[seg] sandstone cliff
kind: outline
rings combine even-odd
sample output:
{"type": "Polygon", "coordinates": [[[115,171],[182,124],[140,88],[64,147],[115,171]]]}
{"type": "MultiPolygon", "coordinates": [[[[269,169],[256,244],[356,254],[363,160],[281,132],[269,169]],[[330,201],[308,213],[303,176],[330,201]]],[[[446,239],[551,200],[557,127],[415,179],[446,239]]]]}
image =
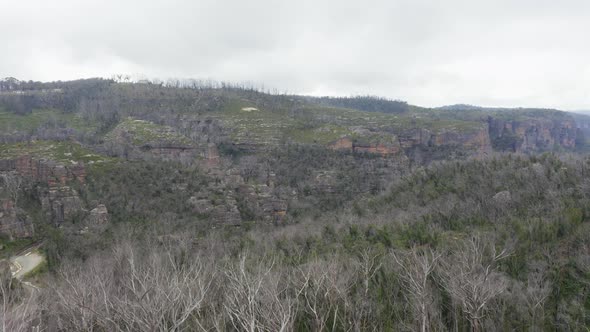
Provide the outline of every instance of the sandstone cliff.
{"type": "Polygon", "coordinates": [[[406,130],[396,133],[380,133],[394,138],[388,142],[376,141],[368,142],[353,135],[341,137],[328,145],[330,149],[354,152],[379,154],[383,156],[394,155],[419,147],[455,147],[478,153],[485,153],[493,151],[531,152],[538,151],[549,151],[557,149],[568,150],[573,150],[577,144],[581,144],[580,139],[581,132],[573,118],[554,119],[538,118],[540,119],[509,120],[488,116],[487,123],[483,124],[480,129],[467,131],[451,130],[447,129],[436,131],[425,128],[417,128],[406,130]]]}
{"type": "Polygon", "coordinates": [[[29,216],[21,209],[17,208],[12,200],[8,199],[0,199],[0,233],[8,235],[11,238],[21,238],[30,237],[33,235],[34,229],[33,224],[29,216]]]}
{"type": "Polygon", "coordinates": [[[84,211],[84,205],[78,193],[68,183],[72,182],[85,183],[86,171],[83,163],[77,163],[66,165],[52,160],[40,159],[28,155],[24,155],[14,159],[6,159],[0,160],[0,171],[11,171],[28,180],[29,185],[37,187],[37,196],[40,200],[41,206],[46,215],[48,220],[57,225],[62,223],[67,220],[71,220],[84,211]]]}
{"type": "Polygon", "coordinates": [[[536,119],[514,120],[506,120],[489,117],[488,120],[490,136],[491,141],[495,150],[523,152],[541,151],[552,150],[557,148],[570,149],[576,148],[576,138],[578,134],[577,126],[573,118],[557,120],[540,118],[536,119]]]}

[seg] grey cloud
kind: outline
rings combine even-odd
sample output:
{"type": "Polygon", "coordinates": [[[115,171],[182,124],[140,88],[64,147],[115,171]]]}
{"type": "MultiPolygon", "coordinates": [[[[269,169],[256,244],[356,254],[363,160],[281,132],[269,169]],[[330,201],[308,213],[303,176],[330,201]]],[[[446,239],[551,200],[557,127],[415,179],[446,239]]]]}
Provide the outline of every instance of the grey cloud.
{"type": "Polygon", "coordinates": [[[590,45],[586,41],[590,25],[590,2],[584,0],[572,1],[523,0],[517,1],[430,0],[352,1],[287,1],[265,0],[236,1],[194,0],[126,0],[92,0],[16,1],[0,0],[0,76],[13,76],[25,79],[50,80],[97,76],[109,76],[115,73],[139,73],[152,77],[190,77],[237,81],[251,81],[292,93],[327,94],[371,94],[404,99],[412,103],[431,106],[461,102],[494,106],[535,106],[574,109],[590,108],[590,64],[590,45]]]}

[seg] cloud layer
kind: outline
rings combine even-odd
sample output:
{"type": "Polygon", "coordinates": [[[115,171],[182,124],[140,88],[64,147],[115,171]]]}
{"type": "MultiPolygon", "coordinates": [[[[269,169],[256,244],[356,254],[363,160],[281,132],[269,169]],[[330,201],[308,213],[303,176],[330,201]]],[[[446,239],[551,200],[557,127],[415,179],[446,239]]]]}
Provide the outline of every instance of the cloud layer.
{"type": "Polygon", "coordinates": [[[588,34],[590,30],[590,2],[585,0],[571,1],[521,0],[469,1],[465,0],[313,1],[252,0],[248,1],[192,0],[36,0],[12,1],[0,0],[0,76],[14,76],[21,79],[51,80],[110,75],[117,73],[143,74],[149,77],[187,77],[234,81],[249,81],[292,93],[344,95],[369,94],[403,99],[415,104],[434,106],[456,103],[467,103],[494,106],[532,106],[568,109],[590,109],[590,46],[588,34]]]}

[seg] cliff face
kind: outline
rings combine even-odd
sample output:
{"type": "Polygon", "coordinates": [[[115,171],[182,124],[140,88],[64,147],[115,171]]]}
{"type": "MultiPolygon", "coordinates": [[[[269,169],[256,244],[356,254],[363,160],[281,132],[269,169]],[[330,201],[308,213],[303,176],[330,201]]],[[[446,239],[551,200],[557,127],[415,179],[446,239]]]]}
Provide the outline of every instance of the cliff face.
{"type": "Polygon", "coordinates": [[[56,226],[66,221],[70,221],[81,214],[83,212],[85,212],[83,203],[77,192],[69,186],[64,186],[61,185],[57,186],[51,186],[47,189],[43,188],[39,188],[39,196],[41,200],[41,205],[47,216],[56,226]]]}
{"type": "Polygon", "coordinates": [[[464,133],[459,131],[446,130],[436,133],[426,129],[414,129],[403,132],[399,137],[402,148],[407,149],[419,146],[431,147],[442,146],[461,146],[466,148],[483,152],[491,150],[490,136],[487,127],[483,127],[476,131],[464,133]]]}
{"type": "MultiPolygon", "coordinates": [[[[38,195],[43,211],[46,213],[48,220],[55,224],[59,224],[72,219],[84,211],[84,207],[81,199],[76,191],[66,184],[73,181],[83,184],[85,182],[86,172],[84,165],[80,163],[69,165],[64,165],[53,160],[39,159],[24,155],[15,159],[0,160],[0,171],[15,171],[18,175],[28,179],[32,184],[42,184],[37,187],[38,195]]],[[[29,232],[18,230],[18,236],[30,236],[29,232]]],[[[4,211],[4,216],[12,213],[9,209],[4,211]]],[[[26,226],[18,226],[26,230],[26,226]]],[[[5,207],[8,206],[6,202],[5,207]]]]}
{"type": "Polygon", "coordinates": [[[394,142],[386,143],[379,142],[369,143],[356,141],[348,137],[340,138],[328,146],[333,150],[348,151],[358,153],[366,153],[379,154],[383,156],[393,155],[397,155],[404,152],[404,150],[420,147],[455,146],[459,146],[480,152],[484,152],[491,151],[491,142],[487,127],[473,133],[460,133],[449,131],[445,131],[438,133],[434,133],[426,129],[414,129],[406,131],[394,137],[396,138],[394,142]]]}
{"type": "Polygon", "coordinates": [[[576,139],[578,134],[577,125],[573,119],[557,120],[541,119],[518,121],[508,121],[489,117],[488,121],[490,137],[494,150],[505,151],[526,152],[552,150],[556,148],[571,149],[576,148],[576,139]]]}
{"type": "Polygon", "coordinates": [[[64,165],[53,160],[39,159],[26,155],[12,159],[4,159],[0,160],[0,171],[15,171],[22,176],[28,178],[34,182],[41,182],[46,183],[50,186],[60,185],[64,185],[69,181],[78,181],[81,183],[85,183],[86,171],[83,163],[79,163],[64,165]]]}
{"type": "Polygon", "coordinates": [[[33,225],[28,215],[14,205],[13,201],[9,199],[2,199],[0,202],[0,232],[7,235],[12,238],[18,238],[31,237],[33,234],[33,225]]]}
{"type": "Polygon", "coordinates": [[[329,148],[336,150],[379,154],[383,156],[392,155],[419,147],[437,147],[454,146],[478,153],[484,153],[494,151],[530,152],[539,151],[550,151],[556,149],[573,150],[579,142],[580,131],[574,119],[563,119],[559,120],[542,118],[523,120],[506,120],[495,118],[490,116],[478,131],[462,132],[458,130],[444,130],[436,132],[423,128],[417,128],[403,131],[397,135],[389,134],[395,137],[395,143],[360,143],[356,140],[349,137],[343,137],[330,144],[329,148]]]}

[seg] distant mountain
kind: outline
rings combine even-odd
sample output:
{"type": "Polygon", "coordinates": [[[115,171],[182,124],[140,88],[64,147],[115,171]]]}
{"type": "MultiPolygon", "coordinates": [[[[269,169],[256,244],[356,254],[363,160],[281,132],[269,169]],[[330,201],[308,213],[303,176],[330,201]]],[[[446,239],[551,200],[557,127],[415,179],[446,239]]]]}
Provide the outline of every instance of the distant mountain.
{"type": "Polygon", "coordinates": [[[482,107],[473,105],[465,104],[456,104],[452,105],[447,105],[439,107],[435,109],[444,110],[456,111],[471,110],[481,110],[484,108],[482,107]]]}
{"type": "Polygon", "coordinates": [[[433,108],[438,110],[455,111],[475,111],[473,110],[482,111],[496,112],[507,111],[557,111],[561,112],[563,111],[551,108],[545,108],[523,107],[487,107],[465,104],[455,104],[453,105],[449,105],[433,108]]]}
{"type": "Polygon", "coordinates": [[[572,113],[586,115],[590,116],[590,110],[572,110],[567,112],[572,113]]]}
{"type": "Polygon", "coordinates": [[[325,97],[309,97],[308,100],[312,102],[318,102],[323,105],[342,108],[353,109],[369,112],[374,112],[395,114],[406,113],[414,106],[408,105],[407,102],[399,100],[393,100],[385,98],[373,96],[338,97],[323,96],[325,97]]]}
{"type": "Polygon", "coordinates": [[[0,142],[12,143],[31,139],[62,140],[67,137],[73,137],[93,148],[107,150],[117,155],[131,156],[153,153],[155,146],[173,155],[171,148],[183,157],[188,150],[205,155],[211,147],[233,146],[251,152],[259,152],[291,144],[307,144],[355,151],[412,156],[416,149],[442,150],[459,148],[469,153],[498,150],[528,152],[575,148],[577,126],[573,117],[568,113],[552,109],[528,108],[490,108],[464,104],[450,105],[437,108],[425,108],[409,104],[404,101],[371,96],[343,97],[318,97],[269,94],[244,86],[193,81],[146,84],[100,79],[92,79],[47,83],[31,81],[24,82],[10,77],[0,87],[0,110],[3,120],[0,124],[0,142]],[[185,136],[190,142],[177,139],[179,134],[185,136]],[[174,145],[180,141],[191,144],[174,145]]]}

